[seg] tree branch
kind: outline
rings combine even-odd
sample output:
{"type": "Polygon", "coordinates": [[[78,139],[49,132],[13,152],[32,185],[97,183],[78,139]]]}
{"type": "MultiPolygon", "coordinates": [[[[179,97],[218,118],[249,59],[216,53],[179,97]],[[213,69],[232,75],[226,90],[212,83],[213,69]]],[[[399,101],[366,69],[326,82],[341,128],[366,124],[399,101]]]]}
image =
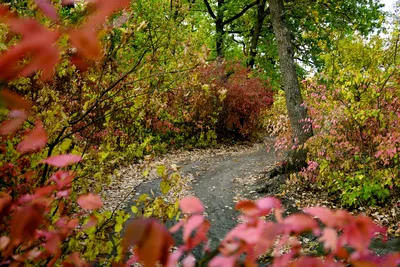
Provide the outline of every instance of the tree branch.
{"type": "Polygon", "coordinates": [[[208,1],[209,0],[204,0],[204,2],[206,6],[208,12],[213,19],[216,19],[216,15],[214,14],[210,5],[208,1]]]}
{"type": "Polygon", "coordinates": [[[229,24],[235,20],[239,18],[248,10],[254,6],[259,2],[256,1],[252,3],[247,5],[238,13],[229,19],[223,22],[223,25],[225,25],[229,24]]]}

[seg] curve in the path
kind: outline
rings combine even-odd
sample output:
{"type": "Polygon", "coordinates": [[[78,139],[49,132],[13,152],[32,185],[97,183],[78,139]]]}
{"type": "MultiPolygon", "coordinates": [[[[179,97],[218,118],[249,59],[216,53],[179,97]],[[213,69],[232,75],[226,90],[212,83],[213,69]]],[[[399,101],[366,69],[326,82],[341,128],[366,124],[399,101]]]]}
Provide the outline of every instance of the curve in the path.
{"type": "Polygon", "coordinates": [[[259,145],[259,150],[235,156],[229,156],[219,155],[190,163],[181,168],[184,174],[192,174],[194,178],[193,183],[194,194],[202,201],[206,208],[207,216],[211,223],[211,228],[209,234],[211,248],[215,248],[223,238],[237,223],[238,212],[234,210],[234,201],[235,191],[243,192],[246,189],[238,187],[234,180],[238,177],[242,179],[257,174],[266,170],[266,167],[272,164],[276,161],[276,156],[274,152],[267,152],[265,146],[259,145]]]}

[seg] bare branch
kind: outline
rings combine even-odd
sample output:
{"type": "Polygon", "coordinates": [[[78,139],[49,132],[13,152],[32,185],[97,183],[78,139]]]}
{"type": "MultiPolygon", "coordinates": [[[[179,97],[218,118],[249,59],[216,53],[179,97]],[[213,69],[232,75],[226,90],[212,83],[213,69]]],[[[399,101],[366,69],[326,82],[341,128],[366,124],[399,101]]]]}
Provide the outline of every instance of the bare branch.
{"type": "Polygon", "coordinates": [[[247,5],[238,13],[229,19],[223,22],[223,25],[225,25],[229,24],[235,20],[239,18],[248,10],[254,6],[259,2],[257,1],[256,1],[252,3],[247,5]]]}
{"type": "Polygon", "coordinates": [[[213,19],[216,19],[216,15],[214,14],[210,5],[208,1],[209,0],[204,0],[204,2],[207,8],[207,10],[210,15],[213,19]]]}

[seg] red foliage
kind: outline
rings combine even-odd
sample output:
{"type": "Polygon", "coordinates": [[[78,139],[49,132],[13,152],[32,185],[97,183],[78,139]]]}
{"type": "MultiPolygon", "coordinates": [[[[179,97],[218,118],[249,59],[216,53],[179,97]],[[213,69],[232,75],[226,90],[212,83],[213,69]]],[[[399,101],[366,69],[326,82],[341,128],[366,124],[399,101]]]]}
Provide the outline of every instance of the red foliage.
{"type": "Polygon", "coordinates": [[[263,110],[271,106],[273,102],[273,93],[269,85],[256,76],[250,71],[236,62],[228,62],[226,63],[216,63],[203,68],[199,70],[202,83],[210,86],[218,94],[223,95],[222,109],[220,113],[217,127],[220,135],[226,135],[232,132],[242,138],[248,138],[257,130],[260,124],[259,119],[263,110]]]}
{"type": "MultiPolygon", "coordinates": [[[[394,253],[384,256],[377,256],[368,250],[371,239],[378,233],[384,234],[384,229],[378,226],[369,218],[363,215],[353,216],[342,210],[332,211],[326,208],[317,207],[305,209],[306,214],[294,214],[282,219],[281,202],[274,198],[264,198],[255,202],[247,200],[237,203],[236,208],[242,212],[245,223],[241,223],[228,233],[218,248],[219,254],[211,259],[208,266],[236,266],[245,254],[244,266],[257,266],[257,258],[273,248],[273,266],[346,266],[350,264],[354,266],[397,266],[400,262],[400,253],[394,253]],[[301,244],[298,239],[301,234],[309,231],[313,232],[323,244],[326,250],[324,259],[308,256],[302,256],[301,251],[301,244]],[[273,209],[275,209],[276,222],[267,222],[258,217],[270,214],[273,209]],[[312,216],[317,216],[326,226],[321,228],[317,222],[312,216]],[[282,246],[289,246],[289,252],[281,254],[282,246]],[[353,248],[354,252],[344,249],[349,247],[353,248]]],[[[177,262],[186,254],[182,262],[184,266],[195,266],[195,259],[190,252],[196,246],[202,243],[207,244],[208,221],[197,213],[205,210],[199,200],[193,197],[182,199],[181,208],[183,212],[189,211],[186,217],[171,228],[169,232],[175,232],[183,227],[183,244],[177,250],[170,254],[167,248],[163,250],[165,254],[152,254],[149,250],[147,255],[134,254],[133,258],[137,261],[153,263],[161,259],[169,266],[176,266],[177,262]]],[[[159,239],[150,236],[145,240],[140,241],[148,244],[152,244],[156,247],[171,247],[170,237],[159,239]]],[[[138,219],[135,225],[142,226],[155,223],[150,219],[138,219]]],[[[164,237],[166,233],[162,230],[157,228],[164,237]]],[[[133,243],[140,244],[137,237],[133,243]]],[[[135,228],[142,232],[140,227],[135,228]]],[[[131,238],[128,232],[127,239],[131,238]]]]}
{"type": "MultiPolygon", "coordinates": [[[[24,155],[16,160],[16,164],[2,163],[0,169],[2,186],[0,196],[0,230],[2,234],[0,241],[0,264],[15,266],[22,265],[28,261],[32,264],[54,266],[62,255],[61,245],[79,225],[79,219],[84,213],[78,213],[75,205],[70,196],[73,178],[73,173],[65,171],[56,171],[48,181],[40,182],[41,172],[25,171],[24,169],[31,164],[30,159],[24,155]]],[[[53,30],[45,27],[32,19],[19,18],[0,5],[1,21],[5,23],[14,31],[22,36],[19,42],[0,56],[0,80],[10,80],[20,76],[28,76],[37,71],[42,70],[41,80],[50,79],[59,60],[60,56],[59,50],[55,44],[62,32],[67,30],[53,30]]],[[[0,102],[9,109],[8,120],[0,124],[1,141],[11,139],[8,135],[15,133],[26,120],[31,103],[11,91],[2,88],[0,92],[0,102]]],[[[43,149],[47,142],[47,135],[40,120],[37,120],[35,128],[27,133],[22,141],[17,146],[18,151],[22,153],[34,152],[43,149]]],[[[97,37],[93,36],[95,28],[105,20],[114,10],[127,5],[129,1],[100,1],[93,1],[100,9],[91,21],[90,28],[93,32],[88,44],[98,44],[97,37]]],[[[57,167],[64,167],[79,162],[82,157],[75,155],[60,155],[47,158],[41,162],[57,167]]],[[[83,209],[92,210],[100,208],[102,204],[100,197],[92,194],[78,197],[78,203],[83,209]]],[[[57,12],[50,2],[45,0],[36,0],[38,7],[53,20],[57,20],[57,12]]],[[[73,253],[62,265],[69,266],[84,266],[87,264],[80,257],[79,253],[73,253]]],[[[91,216],[87,225],[93,225],[98,221],[91,216]]],[[[6,147],[1,145],[1,151],[5,153],[6,147]]],[[[83,29],[88,26],[84,24],[83,29]]]]}

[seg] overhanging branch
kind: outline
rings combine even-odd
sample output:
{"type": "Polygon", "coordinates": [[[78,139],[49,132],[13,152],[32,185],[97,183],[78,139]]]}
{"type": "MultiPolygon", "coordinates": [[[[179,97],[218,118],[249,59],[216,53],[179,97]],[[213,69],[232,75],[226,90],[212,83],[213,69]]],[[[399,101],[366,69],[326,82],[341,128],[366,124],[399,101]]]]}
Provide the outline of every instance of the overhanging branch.
{"type": "Polygon", "coordinates": [[[213,19],[216,19],[216,15],[214,14],[210,5],[208,1],[209,0],[204,0],[204,2],[206,6],[208,12],[213,19]]]}
{"type": "Polygon", "coordinates": [[[239,18],[248,10],[254,6],[259,2],[256,1],[252,3],[247,5],[238,13],[229,19],[223,22],[223,25],[226,25],[231,23],[235,20],[239,18]]]}

